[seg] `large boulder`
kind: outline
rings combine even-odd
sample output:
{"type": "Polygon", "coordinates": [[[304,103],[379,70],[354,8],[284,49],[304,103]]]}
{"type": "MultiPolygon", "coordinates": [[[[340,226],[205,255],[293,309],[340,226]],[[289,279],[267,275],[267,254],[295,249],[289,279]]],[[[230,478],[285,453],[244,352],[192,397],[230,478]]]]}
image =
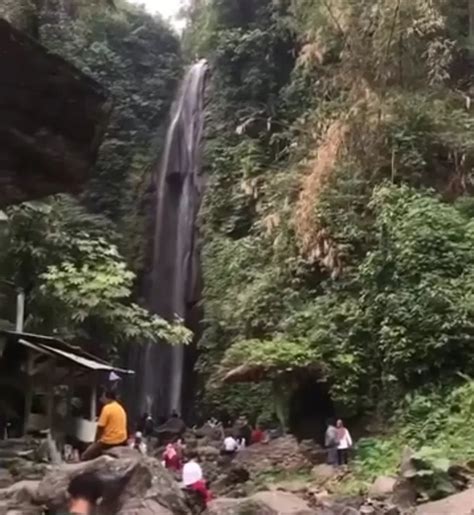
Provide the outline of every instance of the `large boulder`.
{"type": "Polygon", "coordinates": [[[12,507],[28,503],[30,507],[45,506],[52,510],[64,509],[67,498],[67,488],[72,478],[85,472],[93,472],[105,482],[106,486],[103,502],[97,514],[102,515],[113,513],[117,515],[190,515],[192,511],[188,504],[184,493],[158,460],[145,457],[132,449],[122,448],[111,451],[109,455],[105,455],[92,461],[75,464],[67,464],[52,468],[38,485],[25,485],[19,492],[12,491],[17,485],[5,490],[0,490],[0,500],[6,498],[12,507]]]}
{"type": "Polygon", "coordinates": [[[388,497],[392,495],[395,489],[397,483],[397,479],[393,477],[389,476],[379,476],[369,488],[369,496],[376,498],[384,498],[388,497]]]}
{"type": "Polygon", "coordinates": [[[257,473],[276,468],[279,470],[296,471],[303,469],[310,469],[312,464],[309,458],[301,449],[295,437],[289,435],[271,441],[267,444],[254,444],[240,451],[234,459],[234,463],[247,469],[252,473],[257,473]]]}
{"type": "Polygon", "coordinates": [[[418,506],[415,512],[415,515],[472,515],[474,508],[474,487],[463,492],[453,495],[442,500],[428,503],[418,506]]]}

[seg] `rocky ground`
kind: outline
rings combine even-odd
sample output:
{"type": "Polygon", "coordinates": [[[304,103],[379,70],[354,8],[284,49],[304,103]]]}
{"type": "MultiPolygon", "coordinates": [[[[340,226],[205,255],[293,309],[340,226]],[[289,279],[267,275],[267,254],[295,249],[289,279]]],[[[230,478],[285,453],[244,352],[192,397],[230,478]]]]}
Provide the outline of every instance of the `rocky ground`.
{"type": "MultiPolygon", "coordinates": [[[[410,476],[410,457],[406,454],[401,469],[400,477],[379,477],[372,486],[368,496],[343,499],[334,497],[329,486],[342,472],[324,464],[324,452],[309,442],[299,443],[290,436],[280,438],[265,445],[255,445],[241,452],[232,462],[221,457],[219,452],[220,438],[210,432],[187,434],[186,443],[198,451],[206,474],[216,497],[206,511],[211,515],[473,515],[474,489],[469,489],[440,501],[415,506],[416,490],[410,476]],[[278,472],[290,473],[292,479],[278,478],[278,472]]],[[[129,449],[117,449],[91,462],[56,466],[36,462],[41,458],[41,445],[26,450],[21,442],[12,442],[10,446],[0,445],[0,515],[40,515],[64,509],[67,485],[72,477],[85,471],[93,470],[106,481],[107,489],[98,515],[193,515],[202,511],[194,499],[190,498],[179,486],[178,482],[163,468],[158,457],[144,457],[129,449]]]]}

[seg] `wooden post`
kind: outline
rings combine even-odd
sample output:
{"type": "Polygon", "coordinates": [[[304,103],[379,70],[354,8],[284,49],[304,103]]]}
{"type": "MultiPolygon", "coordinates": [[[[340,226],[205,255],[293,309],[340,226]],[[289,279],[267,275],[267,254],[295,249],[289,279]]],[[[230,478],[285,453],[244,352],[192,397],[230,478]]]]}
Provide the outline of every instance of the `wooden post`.
{"type": "Polygon", "coordinates": [[[94,373],[94,378],[92,388],[91,398],[90,409],[90,420],[95,423],[97,416],[97,379],[94,373]]]}
{"type": "Polygon", "coordinates": [[[20,288],[17,292],[17,296],[16,317],[16,332],[23,332],[24,324],[24,315],[25,299],[25,295],[24,290],[20,288]]]}
{"type": "Polygon", "coordinates": [[[29,420],[32,407],[33,393],[33,382],[32,377],[33,359],[33,355],[31,350],[27,350],[26,375],[25,383],[26,381],[25,393],[24,416],[23,430],[23,434],[26,435],[28,427],[29,420]]]}

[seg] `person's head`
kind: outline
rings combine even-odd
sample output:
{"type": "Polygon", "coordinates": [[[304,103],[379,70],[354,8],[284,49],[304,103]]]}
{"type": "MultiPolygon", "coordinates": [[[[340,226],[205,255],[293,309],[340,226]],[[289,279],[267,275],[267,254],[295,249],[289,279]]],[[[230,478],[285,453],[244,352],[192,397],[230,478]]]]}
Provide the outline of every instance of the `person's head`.
{"type": "Polygon", "coordinates": [[[116,392],[112,390],[108,389],[104,391],[101,397],[101,401],[104,405],[114,401],[116,400],[116,392]]]}
{"type": "Polygon", "coordinates": [[[328,418],[326,421],[326,425],[329,427],[335,426],[335,420],[332,418],[328,418]]]}
{"type": "Polygon", "coordinates": [[[135,441],[136,443],[140,443],[142,440],[143,436],[142,432],[138,431],[135,434],[135,441]]]}
{"type": "Polygon", "coordinates": [[[337,427],[339,428],[343,428],[344,426],[343,421],[340,419],[338,419],[337,422],[337,427]]]}
{"type": "Polygon", "coordinates": [[[97,501],[103,496],[103,485],[97,476],[91,472],[86,472],[75,477],[71,480],[68,487],[69,505],[70,511],[82,515],[89,515],[97,504],[97,501]]]}

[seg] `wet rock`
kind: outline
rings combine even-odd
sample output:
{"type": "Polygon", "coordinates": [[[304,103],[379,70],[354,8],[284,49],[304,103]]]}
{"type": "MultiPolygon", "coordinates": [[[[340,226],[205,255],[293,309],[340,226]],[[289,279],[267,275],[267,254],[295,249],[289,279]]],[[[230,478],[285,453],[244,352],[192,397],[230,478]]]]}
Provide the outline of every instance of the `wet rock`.
{"type": "Polygon", "coordinates": [[[379,476],[375,481],[369,488],[369,496],[376,498],[385,498],[391,496],[393,493],[398,479],[388,476],[379,476]]]}
{"type": "Polygon", "coordinates": [[[311,471],[311,475],[315,482],[319,484],[323,484],[335,476],[338,472],[337,468],[331,465],[325,464],[320,464],[313,467],[311,471]]]}

